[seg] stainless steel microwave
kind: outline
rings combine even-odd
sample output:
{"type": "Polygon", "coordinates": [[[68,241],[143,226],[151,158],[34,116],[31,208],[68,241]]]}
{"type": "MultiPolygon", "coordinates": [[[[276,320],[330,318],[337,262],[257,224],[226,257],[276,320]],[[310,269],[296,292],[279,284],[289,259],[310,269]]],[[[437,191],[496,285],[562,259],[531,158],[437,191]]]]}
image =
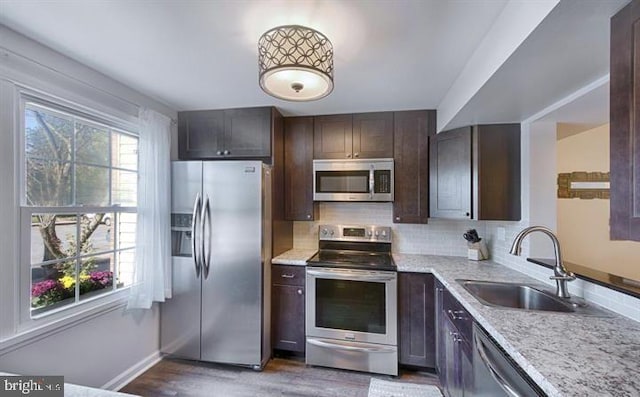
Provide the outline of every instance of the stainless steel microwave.
{"type": "Polygon", "coordinates": [[[314,201],[371,201],[386,202],[394,200],[394,164],[393,159],[352,159],[348,160],[313,160],[313,177],[314,201]]]}

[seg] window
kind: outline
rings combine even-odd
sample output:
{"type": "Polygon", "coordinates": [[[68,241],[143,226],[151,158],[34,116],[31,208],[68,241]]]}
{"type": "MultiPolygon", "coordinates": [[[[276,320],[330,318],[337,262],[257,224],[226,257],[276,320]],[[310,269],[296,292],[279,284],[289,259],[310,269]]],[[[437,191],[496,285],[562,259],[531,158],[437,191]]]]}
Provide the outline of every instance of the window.
{"type": "Polygon", "coordinates": [[[129,286],[132,281],[135,247],[138,163],[138,137],[119,123],[106,120],[89,113],[26,96],[22,101],[23,117],[23,153],[21,185],[21,284],[26,302],[22,302],[23,310],[32,319],[67,308],[129,286]]]}

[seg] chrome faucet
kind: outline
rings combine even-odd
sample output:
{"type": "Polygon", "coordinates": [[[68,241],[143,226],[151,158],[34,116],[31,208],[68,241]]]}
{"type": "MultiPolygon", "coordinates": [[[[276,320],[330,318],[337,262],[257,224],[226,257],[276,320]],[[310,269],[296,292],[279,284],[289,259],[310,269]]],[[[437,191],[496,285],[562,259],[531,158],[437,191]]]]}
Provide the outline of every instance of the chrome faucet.
{"type": "Polygon", "coordinates": [[[510,254],[518,256],[520,255],[522,241],[529,234],[536,231],[544,233],[551,238],[554,247],[555,257],[554,275],[549,278],[555,280],[557,285],[556,292],[556,296],[567,299],[571,297],[568,292],[567,282],[575,280],[575,275],[566,269],[563,264],[559,242],[555,234],[549,229],[543,226],[532,226],[524,229],[516,236],[510,250],[510,254]]]}

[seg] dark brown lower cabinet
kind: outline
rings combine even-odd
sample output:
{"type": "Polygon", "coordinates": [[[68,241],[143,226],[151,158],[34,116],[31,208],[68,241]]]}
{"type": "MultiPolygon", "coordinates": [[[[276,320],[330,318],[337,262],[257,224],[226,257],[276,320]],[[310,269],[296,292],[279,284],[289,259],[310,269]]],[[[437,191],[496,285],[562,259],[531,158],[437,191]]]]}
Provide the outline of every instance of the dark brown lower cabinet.
{"type": "Polygon", "coordinates": [[[473,348],[472,329],[473,319],[469,314],[438,281],[435,288],[437,320],[437,368],[439,379],[447,397],[458,397],[471,396],[473,392],[473,348]]]}
{"type": "Polygon", "coordinates": [[[434,291],[434,275],[425,273],[398,273],[399,287],[399,364],[419,367],[434,368],[436,363],[435,348],[434,291]]]}
{"type": "Polygon", "coordinates": [[[443,339],[444,345],[445,365],[444,370],[445,374],[444,378],[445,382],[441,384],[445,390],[448,397],[461,397],[470,395],[473,387],[473,363],[472,358],[473,354],[471,340],[467,340],[449,317],[445,317],[444,322],[444,328],[445,334],[443,339]]]}
{"type": "Polygon", "coordinates": [[[304,285],[305,275],[305,270],[304,266],[272,265],[272,344],[273,349],[304,353],[305,349],[305,289],[304,285]]]}

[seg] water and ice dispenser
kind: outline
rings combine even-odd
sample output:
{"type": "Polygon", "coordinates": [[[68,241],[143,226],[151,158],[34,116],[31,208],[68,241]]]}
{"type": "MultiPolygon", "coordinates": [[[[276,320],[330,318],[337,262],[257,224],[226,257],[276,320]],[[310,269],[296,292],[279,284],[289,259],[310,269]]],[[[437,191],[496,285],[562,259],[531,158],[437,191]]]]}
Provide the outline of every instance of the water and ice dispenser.
{"type": "Polygon", "coordinates": [[[171,225],[172,247],[172,256],[191,257],[192,253],[192,214],[177,214],[175,213],[171,215],[171,225]]]}

